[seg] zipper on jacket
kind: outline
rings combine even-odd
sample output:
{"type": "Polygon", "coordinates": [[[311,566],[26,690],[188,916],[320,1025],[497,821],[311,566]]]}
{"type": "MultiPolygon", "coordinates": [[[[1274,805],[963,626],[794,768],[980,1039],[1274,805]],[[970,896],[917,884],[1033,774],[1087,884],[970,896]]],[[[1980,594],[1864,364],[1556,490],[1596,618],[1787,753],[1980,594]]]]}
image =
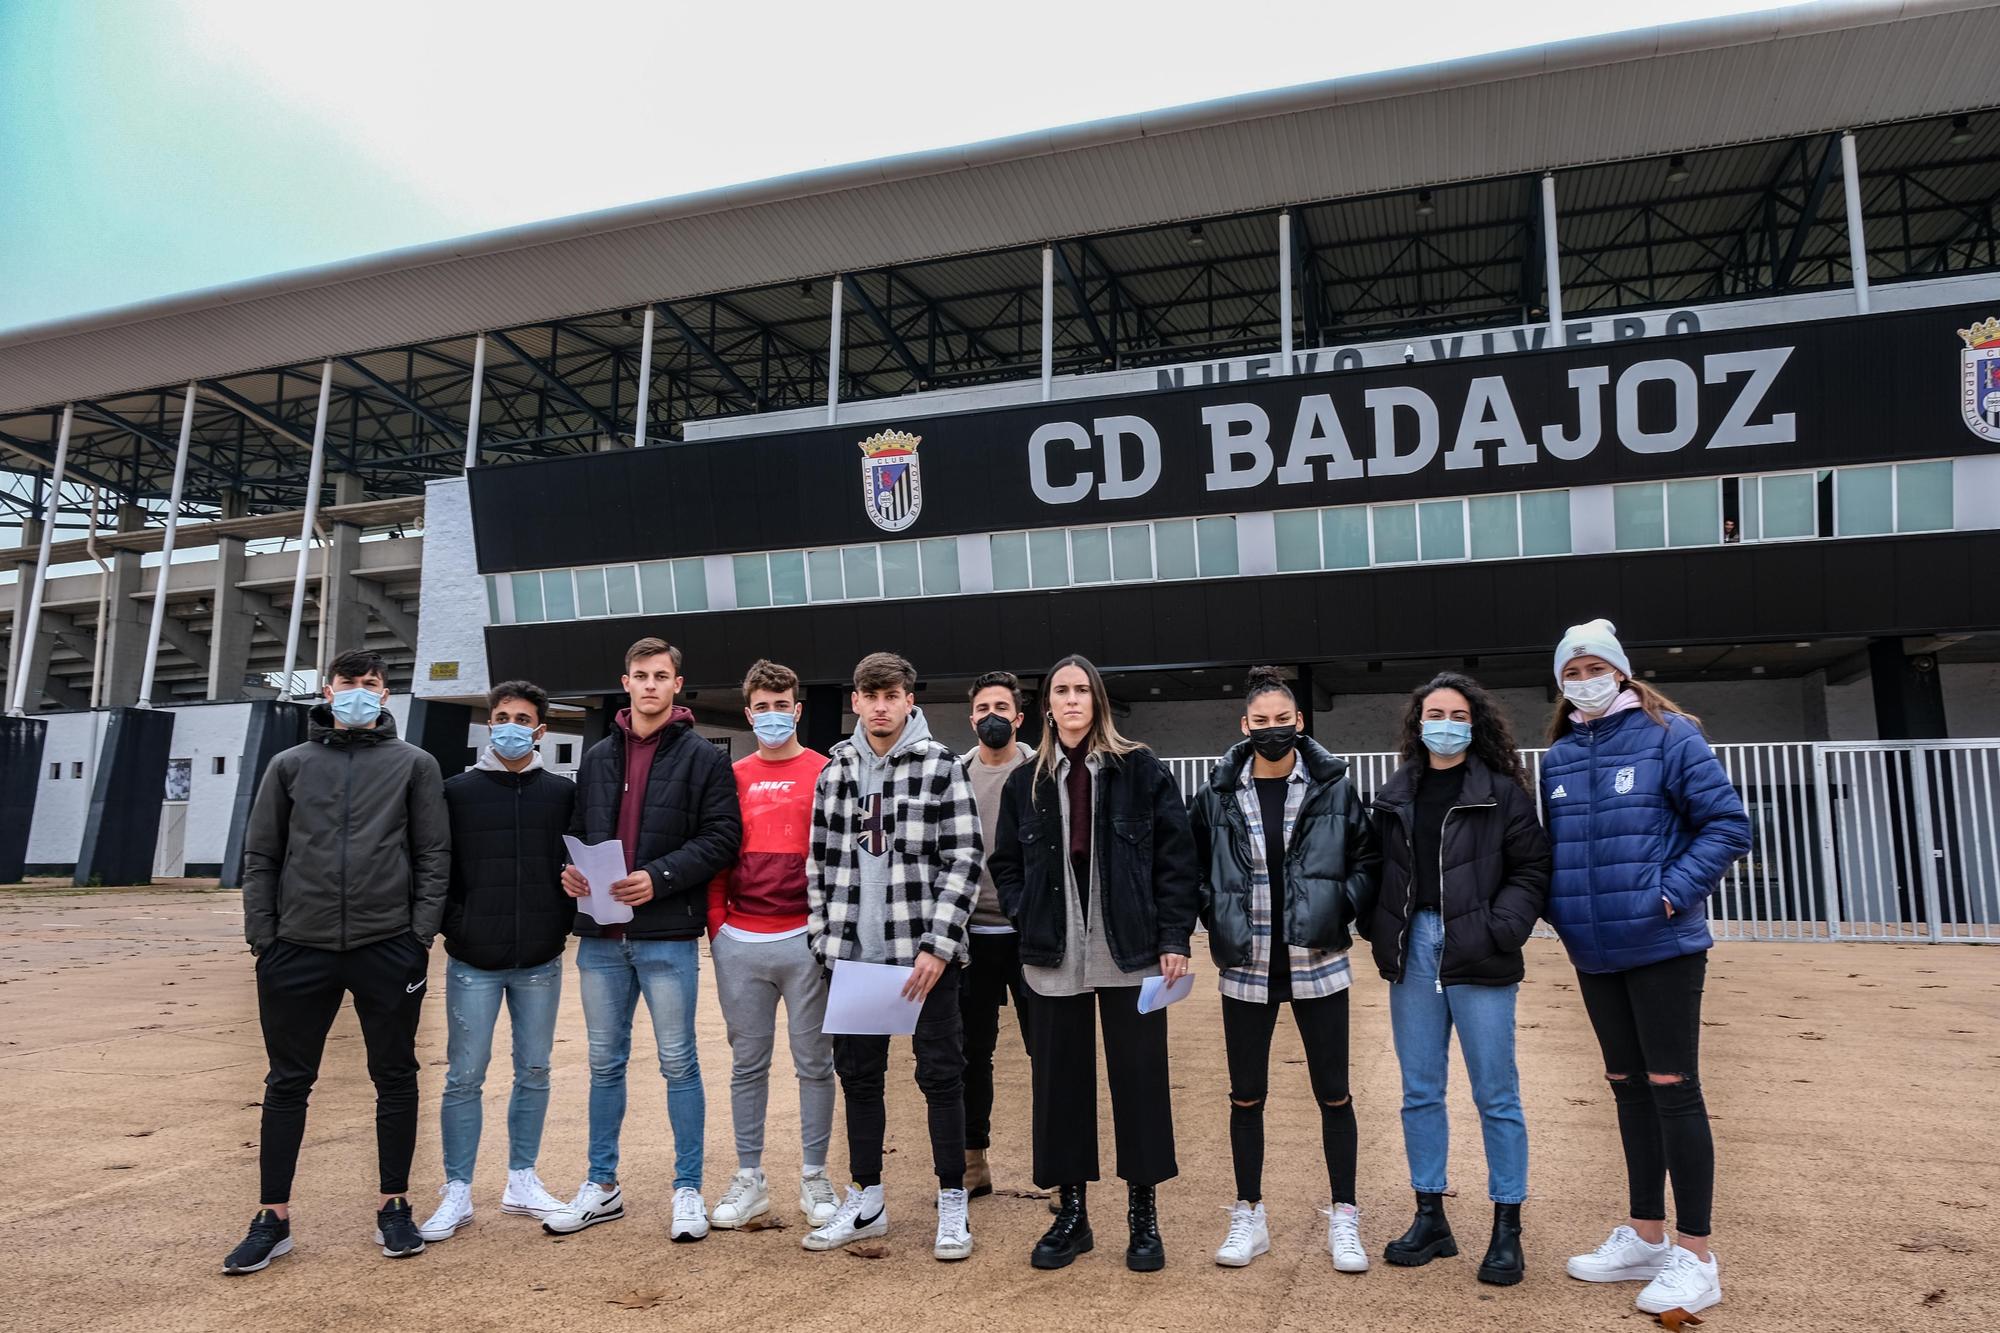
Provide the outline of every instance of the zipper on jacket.
{"type": "Polygon", "coordinates": [[[522,867],[521,822],[521,795],[523,782],[520,774],[513,774],[515,816],[513,821],[515,849],[514,860],[516,880],[514,894],[514,947],[509,967],[519,967],[522,954],[522,895],[521,872],[522,867]]]}
{"type": "Polygon", "coordinates": [[[1497,807],[1497,801],[1476,805],[1456,805],[1447,809],[1441,820],[1439,838],[1439,897],[1440,939],[1438,973],[1435,979],[1436,994],[1443,995],[1442,966],[1445,950],[1445,929],[1446,915],[1444,911],[1445,885],[1445,856],[1446,838],[1450,817],[1463,810],[1497,807]]]}
{"type": "Polygon", "coordinates": [[[342,747],[346,760],[345,779],[343,793],[343,809],[340,866],[340,948],[344,952],[348,946],[348,846],[352,835],[351,818],[352,803],[351,799],[352,785],[353,748],[351,744],[342,747]]]}

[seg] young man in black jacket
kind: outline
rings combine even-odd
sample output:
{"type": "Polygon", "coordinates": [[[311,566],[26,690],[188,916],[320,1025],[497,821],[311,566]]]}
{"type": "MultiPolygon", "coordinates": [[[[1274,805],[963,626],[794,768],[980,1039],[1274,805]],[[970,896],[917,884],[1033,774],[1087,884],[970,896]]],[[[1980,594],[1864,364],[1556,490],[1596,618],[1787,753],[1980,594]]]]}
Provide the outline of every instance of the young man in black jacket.
{"type": "Polygon", "coordinates": [[[473,767],[443,784],[455,853],[443,929],[447,952],[447,1047],[449,1066],[440,1117],[445,1175],[440,1206],[419,1230],[425,1241],[443,1241],[474,1218],[470,1190],[482,1125],[482,1090],[502,1000],[509,1011],[514,1075],[508,1114],[509,1171],[500,1211],[543,1219],[563,1206],[545,1189],[535,1169],[549,1095],[550,1060],[561,989],[563,956],[576,907],[559,882],[575,799],[574,783],[545,769],[539,744],[546,732],[547,694],[532,682],[517,680],[495,685],[489,693],[489,741],[473,767]]]}
{"type": "Polygon", "coordinates": [[[261,1205],[245,1239],[225,1259],[224,1272],[233,1275],[258,1271],[292,1249],[288,1206],[310,1093],[343,995],[352,995],[375,1088],[380,1201],[375,1239],[389,1258],[407,1257],[424,1250],[406,1195],[416,1136],[419,1063],[413,1048],[427,977],[429,947],[438,931],[447,893],[451,845],[438,762],[425,752],[397,739],[393,718],[382,709],[388,693],[384,660],[374,652],[355,650],[339,655],[326,667],[323,704],[311,709],[309,739],[274,758],[259,787],[244,838],[242,895],[246,938],[255,956],[259,1017],[269,1061],[260,1140],[261,1205]]]}
{"type": "MultiPolygon", "coordinates": [[[[709,880],[737,859],[742,816],[728,758],[695,731],[692,711],[673,703],[682,685],[679,650],[650,636],[629,647],[622,683],[631,700],[608,736],[587,751],[579,768],[571,832],[587,845],[621,842],[629,873],[611,888],[612,897],[634,909],[630,923],[602,924],[583,911],[577,913],[578,965],[589,1045],[589,1173],[573,1201],[544,1219],[544,1230],[561,1235],[624,1216],[617,1173],[633,1019],[642,994],[651,1016],[676,1152],[671,1240],[696,1242],[709,1232],[709,1220],[701,1189],[706,1104],[693,1033],[700,938],[705,930],[709,880]]],[[[574,898],[584,897],[589,884],[572,865],[563,869],[562,886],[574,898]]]]}

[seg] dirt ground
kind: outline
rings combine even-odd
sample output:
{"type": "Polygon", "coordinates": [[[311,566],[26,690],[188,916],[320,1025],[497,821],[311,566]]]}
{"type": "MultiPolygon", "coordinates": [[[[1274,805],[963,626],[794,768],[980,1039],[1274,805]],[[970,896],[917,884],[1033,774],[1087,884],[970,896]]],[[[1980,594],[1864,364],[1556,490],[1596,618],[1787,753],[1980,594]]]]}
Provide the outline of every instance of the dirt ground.
{"type": "MultiPolygon", "coordinates": [[[[624,1139],[628,1218],[560,1241],[496,1208],[504,1173],[505,1037],[496,1044],[473,1226],[409,1262],[388,1262],[369,1241],[373,1202],[372,1098],[350,1010],[329,1044],[295,1192],[295,1253],[261,1275],[224,1279],[218,1266],[254,1210],[262,1055],[237,896],[184,884],[167,891],[0,890],[0,1158],[10,1165],[0,1267],[5,1327],[63,1329],[627,1327],[830,1328],[1065,1328],[1642,1329],[1631,1286],[1584,1286],[1563,1275],[1563,1257],[1593,1247],[1624,1207],[1614,1113],[1570,973],[1553,943],[1535,941],[1520,1010],[1520,1059],[1532,1148],[1527,1281],[1503,1291],[1473,1281],[1488,1222],[1480,1143],[1460,1067],[1452,1080],[1461,1257],[1406,1272],[1380,1262],[1380,1247],[1407,1223],[1409,1203],[1383,983],[1370,972],[1357,981],[1353,1081],[1360,1120],[1363,1237],[1377,1263],[1366,1276],[1335,1274],[1324,1249],[1325,1176],[1296,1028],[1280,1024],[1268,1127],[1273,1253],[1243,1271],[1213,1266],[1231,1192],[1226,1087],[1213,968],[1171,1021],[1181,1177],[1161,1190],[1167,1271],[1135,1276],[1122,1268],[1122,1187],[1095,1191],[1099,1249],[1064,1273],[1033,1272],[1026,1255],[1048,1218],[1040,1199],[997,1196],[972,1205],[977,1254],[956,1266],[933,1261],[924,1115],[904,1048],[891,1071],[888,1256],[803,1253],[797,1211],[774,1189],[785,1228],[672,1246],[664,1237],[672,1157],[660,1082],[639,1058],[624,1139]]],[[[2000,1306],[2000,951],[1960,946],[1734,944],[1717,949],[1710,974],[1704,1070],[1721,1163],[1716,1236],[1726,1298],[1708,1325],[1747,1330],[1943,1330],[1993,1327],[2000,1306]]],[[[557,1194],[572,1193],[583,1171],[587,1075],[574,972],[567,978],[542,1174],[557,1194]]],[[[733,1168],[726,1043],[711,987],[704,980],[698,1026],[708,1095],[706,1192],[713,1203],[733,1168]]],[[[1003,1036],[994,1158],[1000,1188],[1027,1187],[1028,1068],[1011,1021],[1003,1036]]],[[[435,1108],[444,1077],[443,996],[436,992],[423,1015],[424,1113],[413,1185],[420,1216],[440,1181],[435,1108]]],[[[797,1169],[796,1104],[783,1054],[775,1064],[767,1166],[776,1184],[797,1169]]]]}

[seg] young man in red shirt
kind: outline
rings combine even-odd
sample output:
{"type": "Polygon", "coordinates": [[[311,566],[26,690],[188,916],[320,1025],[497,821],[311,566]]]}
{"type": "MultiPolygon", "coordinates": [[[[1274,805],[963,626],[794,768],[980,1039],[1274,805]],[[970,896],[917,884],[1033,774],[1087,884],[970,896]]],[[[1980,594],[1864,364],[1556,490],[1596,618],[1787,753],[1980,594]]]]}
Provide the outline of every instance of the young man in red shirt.
{"type": "Polygon", "coordinates": [[[778,1003],[784,1001],[792,1061],[799,1082],[802,1158],[798,1205],[812,1227],[824,1225],[836,1212],[839,1200],[825,1172],[835,1094],[832,1042],[821,1030],[827,995],[826,975],[807,941],[806,865],[816,783],[827,757],[802,746],[795,733],[801,712],[798,676],[782,665],[761,659],[750,667],[743,684],[745,711],[758,740],[755,752],[734,763],[734,777],[743,819],[743,839],[737,863],[711,881],[707,916],[717,991],[733,1056],[731,1102],[739,1169],[711,1216],[715,1227],[733,1229],[770,1210],[770,1195],[762,1162],[767,1099],[778,1003]]]}

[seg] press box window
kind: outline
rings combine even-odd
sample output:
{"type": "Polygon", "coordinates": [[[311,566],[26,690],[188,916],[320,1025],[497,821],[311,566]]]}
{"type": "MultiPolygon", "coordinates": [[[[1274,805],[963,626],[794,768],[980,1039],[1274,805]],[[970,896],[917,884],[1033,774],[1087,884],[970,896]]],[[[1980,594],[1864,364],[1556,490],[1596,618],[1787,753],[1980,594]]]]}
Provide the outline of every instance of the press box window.
{"type": "Polygon", "coordinates": [[[1896,464],[1896,483],[1897,495],[1896,528],[1897,532],[1912,532],[1950,530],[1953,526],[1953,466],[1951,460],[1896,464]]]}
{"type": "Polygon", "coordinates": [[[1373,533],[1372,562],[1379,565],[1415,562],[1419,557],[1416,509],[1413,504],[1374,506],[1371,511],[1373,533]]]}
{"type": "Polygon", "coordinates": [[[1274,515],[1276,566],[1279,572],[1301,572],[1321,569],[1320,516],[1318,510],[1279,512],[1274,515]]]}
{"type": "Polygon", "coordinates": [[[1418,508],[1420,557],[1426,561],[1460,560],[1466,557],[1465,508],[1462,501],[1423,502],[1418,508]]]}
{"type": "Polygon", "coordinates": [[[957,538],[928,539],[921,543],[922,580],[924,592],[928,595],[957,594],[960,590],[957,538]]]}
{"type": "Polygon", "coordinates": [[[1370,563],[1371,555],[1369,511],[1366,507],[1352,507],[1321,510],[1321,524],[1324,567],[1330,569],[1366,567],[1370,563]]]}
{"type": "Polygon", "coordinates": [[[1030,586],[1026,534],[1017,532],[992,535],[990,539],[990,557],[994,589],[998,591],[1022,590],[1030,586]]]}
{"type": "Polygon", "coordinates": [[[1104,528],[1074,529],[1070,534],[1070,554],[1073,582],[1080,584],[1110,582],[1112,575],[1112,562],[1109,531],[1104,528]]]}
{"type": "Polygon", "coordinates": [[[1835,475],[1835,533],[1841,537],[1886,534],[1895,530],[1894,469],[1888,465],[1837,469],[1835,475]]]}
{"type": "Polygon", "coordinates": [[[880,548],[883,595],[892,598],[920,596],[922,592],[920,553],[915,542],[889,543],[880,548]]]}
{"type": "Polygon", "coordinates": [[[1195,523],[1199,570],[1204,578],[1235,576],[1239,571],[1236,519],[1233,515],[1198,519],[1195,523]]]}
{"type": "Polygon", "coordinates": [[[1033,588],[1049,588],[1065,586],[1069,581],[1067,532],[1061,528],[1032,531],[1027,536],[1029,559],[1033,588]]]}

